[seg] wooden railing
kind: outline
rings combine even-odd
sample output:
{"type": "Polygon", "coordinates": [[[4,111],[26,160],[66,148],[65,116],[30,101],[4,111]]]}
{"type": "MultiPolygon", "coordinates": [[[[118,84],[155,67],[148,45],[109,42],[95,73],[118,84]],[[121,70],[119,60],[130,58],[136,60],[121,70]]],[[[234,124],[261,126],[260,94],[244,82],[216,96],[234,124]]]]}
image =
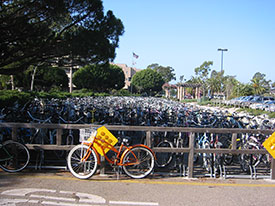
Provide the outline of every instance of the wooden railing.
{"type": "MultiPolygon", "coordinates": [[[[127,126],[105,125],[109,130],[114,131],[141,131],[146,132],[146,144],[150,147],[156,152],[161,152],[188,153],[188,177],[191,178],[193,177],[194,165],[194,161],[193,161],[195,153],[217,153],[224,154],[228,153],[233,154],[267,154],[268,152],[264,149],[254,150],[256,149],[237,149],[237,134],[257,134],[270,135],[275,131],[271,130],[239,129],[208,128],[200,128],[178,127],[165,127],[131,126],[127,126]],[[151,134],[156,131],[161,132],[184,132],[189,134],[189,148],[167,148],[153,147],[152,142],[151,134]],[[220,149],[213,148],[207,149],[199,149],[194,147],[195,133],[204,133],[227,134],[232,134],[232,149],[226,149],[222,148],[220,149]]],[[[93,128],[101,125],[81,124],[49,124],[27,123],[0,123],[0,127],[5,127],[12,128],[12,139],[17,140],[17,128],[40,128],[55,129],[57,130],[56,137],[56,144],[54,145],[50,144],[46,145],[36,144],[27,144],[26,146],[30,149],[38,149],[36,148],[47,150],[70,150],[74,145],[63,145],[61,144],[63,129],[70,129],[93,128]]],[[[272,159],[271,166],[271,179],[275,179],[275,159],[272,159]]]]}

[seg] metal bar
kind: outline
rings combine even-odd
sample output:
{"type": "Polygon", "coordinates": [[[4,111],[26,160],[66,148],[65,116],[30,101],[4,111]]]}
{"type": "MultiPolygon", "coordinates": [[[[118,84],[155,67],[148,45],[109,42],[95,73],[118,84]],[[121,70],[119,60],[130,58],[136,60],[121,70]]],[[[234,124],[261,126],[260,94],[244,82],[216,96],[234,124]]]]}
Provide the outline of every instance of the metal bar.
{"type": "Polygon", "coordinates": [[[105,157],[100,155],[100,176],[105,176],[106,175],[105,170],[106,172],[106,166],[105,157]]]}
{"type": "Polygon", "coordinates": [[[194,145],[195,133],[191,133],[189,137],[189,148],[188,163],[188,178],[193,178],[194,162],[194,145]]]}

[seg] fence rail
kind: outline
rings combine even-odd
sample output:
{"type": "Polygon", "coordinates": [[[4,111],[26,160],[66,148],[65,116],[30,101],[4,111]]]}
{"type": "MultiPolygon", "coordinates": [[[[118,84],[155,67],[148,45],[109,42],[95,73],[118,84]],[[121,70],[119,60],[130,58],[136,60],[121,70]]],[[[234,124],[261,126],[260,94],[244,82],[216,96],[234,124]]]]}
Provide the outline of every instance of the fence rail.
{"type": "MultiPolygon", "coordinates": [[[[243,133],[256,134],[270,135],[275,131],[271,130],[240,129],[226,128],[206,128],[172,127],[130,126],[105,125],[109,130],[114,131],[141,131],[146,132],[146,144],[156,152],[170,152],[177,153],[181,152],[184,153],[188,153],[188,177],[191,178],[193,177],[194,165],[193,159],[195,153],[201,153],[238,154],[267,154],[268,152],[264,149],[255,150],[253,149],[237,149],[237,134],[245,134],[243,133]],[[189,147],[185,148],[157,148],[152,146],[152,142],[151,133],[156,131],[161,132],[189,132],[189,147]],[[232,134],[232,149],[219,149],[215,148],[207,149],[199,149],[194,147],[195,133],[204,133],[227,134],[232,134]]],[[[17,128],[40,128],[55,129],[57,130],[56,139],[56,145],[29,144],[25,145],[30,149],[38,149],[36,148],[47,150],[69,150],[75,145],[61,145],[62,136],[63,130],[67,129],[71,129],[94,128],[102,125],[82,124],[49,124],[27,123],[0,123],[0,127],[5,127],[12,128],[12,139],[17,140],[17,128]]],[[[272,159],[271,166],[271,179],[275,179],[275,159],[272,159]]]]}

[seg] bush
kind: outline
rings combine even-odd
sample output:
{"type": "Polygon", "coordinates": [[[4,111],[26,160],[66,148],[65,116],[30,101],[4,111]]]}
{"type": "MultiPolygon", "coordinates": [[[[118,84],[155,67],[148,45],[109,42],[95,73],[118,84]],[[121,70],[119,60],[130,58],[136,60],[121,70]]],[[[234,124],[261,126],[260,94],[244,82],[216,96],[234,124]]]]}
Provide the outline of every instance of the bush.
{"type": "Polygon", "coordinates": [[[211,105],[213,103],[210,101],[204,101],[202,102],[198,102],[198,105],[204,106],[205,105],[211,105]]]}
{"type": "Polygon", "coordinates": [[[257,116],[264,114],[267,114],[269,118],[275,118],[275,112],[271,112],[260,110],[253,109],[247,108],[243,109],[239,109],[238,111],[243,111],[249,113],[250,115],[257,116]]]}
{"type": "Polygon", "coordinates": [[[112,93],[113,95],[118,96],[132,96],[132,94],[126,89],[123,89],[119,90],[113,90],[112,93]]]}
{"type": "Polygon", "coordinates": [[[16,90],[1,90],[0,93],[0,107],[3,108],[3,107],[12,106],[18,103],[19,105],[23,105],[30,101],[34,98],[32,94],[30,93],[24,92],[20,92],[16,90]]]}
{"type": "Polygon", "coordinates": [[[197,99],[185,99],[180,101],[183,103],[188,103],[193,102],[197,102],[197,99]]]}

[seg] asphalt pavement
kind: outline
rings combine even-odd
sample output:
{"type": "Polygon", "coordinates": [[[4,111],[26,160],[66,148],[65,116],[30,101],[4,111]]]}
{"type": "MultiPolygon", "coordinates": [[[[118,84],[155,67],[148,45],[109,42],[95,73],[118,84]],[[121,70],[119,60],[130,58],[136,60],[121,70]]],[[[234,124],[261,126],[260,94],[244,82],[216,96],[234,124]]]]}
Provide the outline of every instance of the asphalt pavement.
{"type": "Polygon", "coordinates": [[[138,180],[129,178],[121,174],[118,178],[116,174],[106,175],[102,176],[98,174],[87,180],[80,180],[74,177],[66,170],[25,170],[21,172],[12,174],[0,171],[0,205],[59,205],[65,206],[78,205],[82,206],[91,205],[114,205],[118,206],[123,205],[134,205],[138,206],[142,205],[153,206],[160,205],[164,206],[191,205],[209,206],[218,205],[228,206],[245,205],[275,205],[275,180],[261,179],[254,180],[248,179],[230,179],[198,178],[189,179],[184,177],[175,176],[171,176],[163,174],[153,174],[147,178],[138,180]]]}

